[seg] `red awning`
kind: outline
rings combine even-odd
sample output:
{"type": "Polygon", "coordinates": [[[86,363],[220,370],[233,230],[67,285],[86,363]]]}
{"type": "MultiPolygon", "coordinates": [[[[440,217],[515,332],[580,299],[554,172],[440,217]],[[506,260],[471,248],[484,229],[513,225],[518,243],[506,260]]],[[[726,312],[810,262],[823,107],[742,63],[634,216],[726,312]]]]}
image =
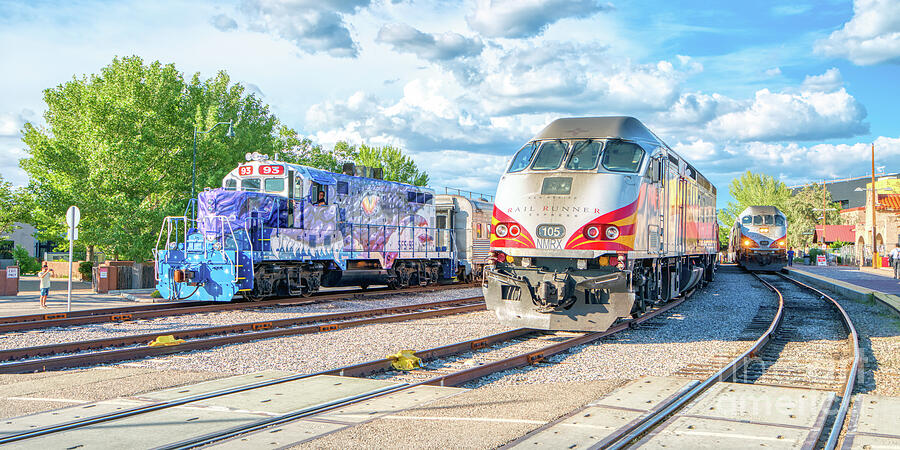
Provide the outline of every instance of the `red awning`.
{"type": "MultiPolygon", "coordinates": [[[[853,225],[826,225],[824,233],[824,243],[840,242],[855,243],[855,233],[853,225]]],[[[814,237],[815,242],[822,242],[823,232],[822,225],[816,225],[814,237]]]]}

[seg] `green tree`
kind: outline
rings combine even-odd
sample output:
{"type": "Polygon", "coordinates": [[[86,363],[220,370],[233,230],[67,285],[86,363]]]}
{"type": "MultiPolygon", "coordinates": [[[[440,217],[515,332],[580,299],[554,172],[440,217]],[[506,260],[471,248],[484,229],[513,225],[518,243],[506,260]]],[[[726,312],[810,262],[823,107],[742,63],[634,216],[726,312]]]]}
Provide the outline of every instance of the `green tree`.
{"type": "Polygon", "coordinates": [[[785,212],[788,217],[789,224],[788,237],[788,245],[792,247],[804,247],[813,243],[813,233],[815,226],[821,223],[823,204],[823,189],[826,207],[833,210],[825,211],[827,223],[832,224],[841,224],[841,218],[839,213],[840,207],[839,203],[833,202],[830,192],[824,189],[824,185],[813,184],[803,188],[792,197],[786,206],[785,212]]]}
{"type": "Polygon", "coordinates": [[[400,149],[392,146],[372,147],[363,144],[356,150],[355,161],[359,164],[372,167],[379,167],[383,169],[385,180],[396,181],[419,186],[423,186],[427,185],[429,178],[427,173],[419,170],[415,162],[400,149]]]}
{"type": "Polygon", "coordinates": [[[763,174],[755,174],[748,171],[739,177],[732,180],[729,186],[729,192],[734,200],[724,208],[718,211],[718,220],[720,225],[719,234],[720,243],[727,244],[730,230],[739,214],[749,206],[760,205],[768,205],[775,206],[787,215],[786,206],[791,197],[791,191],[784,183],[771,176],[763,174]]]}
{"type": "Polygon", "coordinates": [[[5,181],[0,174],[0,235],[4,235],[13,231],[14,225],[17,219],[15,212],[15,205],[14,192],[10,183],[5,181]]]}
{"type": "Polygon", "coordinates": [[[26,249],[19,245],[17,245],[13,251],[13,256],[19,269],[23,273],[32,274],[38,272],[40,269],[40,264],[32,257],[31,257],[26,249]]]}
{"type": "Polygon", "coordinates": [[[192,144],[195,126],[202,132],[221,121],[234,120],[236,138],[225,138],[226,127],[219,127],[209,134],[199,134],[197,138],[197,187],[219,186],[224,175],[241,161],[246,150],[272,155],[282,144],[275,132],[279,122],[263,103],[240,84],[232,83],[224,71],[205,81],[197,73],[187,82],[174,65],[155,62],[147,65],[137,56],[115,59],[98,73],[71,80],[44,91],[46,128],[26,123],[23,132],[28,155],[20,164],[30,177],[31,222],[48,237],[57,240],[65,232],[64,213],[71,204],[81,207],[80,244],[100,247],[106,254],[138,260],[150,258],[163,216],[183,214],[190,195],[192,144]]]}
{"type": "Polygon", "coordinates": [[[355,156],[355,148],[348,145],[344,142],[339,142],[332,151],[328,151],[318,144],[314,144],[309,138],[302,138],[292,129],[285,127],[281,127],[279,134],[280,147],[284,150],[279,155],[279,159],[286,162],[303,165],[333,172],[340,173],[344,162],[353,161],[355,156]]]}

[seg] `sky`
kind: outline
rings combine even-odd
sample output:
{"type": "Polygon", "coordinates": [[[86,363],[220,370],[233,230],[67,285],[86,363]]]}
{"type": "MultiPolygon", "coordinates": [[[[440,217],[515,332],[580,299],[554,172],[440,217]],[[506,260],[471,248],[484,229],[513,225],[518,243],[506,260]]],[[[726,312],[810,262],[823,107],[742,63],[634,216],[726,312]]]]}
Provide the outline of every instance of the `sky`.
{"type": "Polygon", "coordinates": [[[512,154],[549,122],[560,117],[634,115],[718,186],[720,208],[729,201],[728,184],[746,170],[768,174],[791,185],[870,173],[870,144],[875,143],[876,165],[891,173],[900,169],[900,0],[719,2],[651,0],[612,1],[576,0],[371,0],[103,1],[89,0],[0,2],[0,175],[17,186],[28,182],[17,161],[26,156],[20,133],[25,122],[43,125],[43,90],[98,71],[118,56],[138,55],[146,62],[174,63],[182,73],[209,78],[221,69],[261,97],[283,123],[328,149],[337,141],[400,146],[431,176],[431,184],[492,193],[512,154]]]}

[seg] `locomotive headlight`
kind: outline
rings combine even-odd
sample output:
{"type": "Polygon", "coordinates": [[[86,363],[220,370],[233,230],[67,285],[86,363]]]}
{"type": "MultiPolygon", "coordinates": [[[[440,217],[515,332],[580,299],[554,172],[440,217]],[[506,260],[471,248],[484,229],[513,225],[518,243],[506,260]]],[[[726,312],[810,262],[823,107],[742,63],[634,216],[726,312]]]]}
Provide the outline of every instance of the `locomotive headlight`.
{"type": "Polygon", "coordinates": [[[744,245],[747,246],[749,246],[751,241],[749,239],[745,239],[744,241],[744,245]]]}
{"type": "Polygon", "coordinates": [[[498,224],[495,228],[495,233],[497,236],[501,238],[505,238],[508,234],[508,227],[504,224],[498,224]]]}
{"type": "Polygon", "coordinates": [[[508,233],[511,237],[515,237],[519,235],[521,231],[519,225],[513,224],[508,227],[508,233]]]}
{"type": "Polygon", "coordinates": [[[620,233],[618,227],[614,225],[610,225],[605,228],[604,234],[607,240],[614,240],[618,238],[620,233]]]}
{"type": "Polygon", "coordinates": [[[600,235],[600,231],[599,227],[591,225],[591,226],[586,227],[584,231],[584,235],[587,239],[591,239],[592,240],[597,239],[600,235]]]}

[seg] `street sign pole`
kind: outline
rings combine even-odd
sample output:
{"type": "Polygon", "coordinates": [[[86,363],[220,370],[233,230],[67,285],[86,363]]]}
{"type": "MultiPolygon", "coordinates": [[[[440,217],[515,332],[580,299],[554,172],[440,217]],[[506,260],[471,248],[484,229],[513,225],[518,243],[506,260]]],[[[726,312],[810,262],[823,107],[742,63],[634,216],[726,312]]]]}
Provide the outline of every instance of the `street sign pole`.
{"type": "Polygon", "coordinates": [[[67,311],[71,312],[72,277],[73,275],[73,252],[74,242],[78,237],[78,229],[77,227],[80,220],[80,211],[78,207],[73,205],[67,210],[66,217],[66,221],[69,228],[68,230],[69,246],[69,271],[68,280],[67,303],[67,311]]]}

